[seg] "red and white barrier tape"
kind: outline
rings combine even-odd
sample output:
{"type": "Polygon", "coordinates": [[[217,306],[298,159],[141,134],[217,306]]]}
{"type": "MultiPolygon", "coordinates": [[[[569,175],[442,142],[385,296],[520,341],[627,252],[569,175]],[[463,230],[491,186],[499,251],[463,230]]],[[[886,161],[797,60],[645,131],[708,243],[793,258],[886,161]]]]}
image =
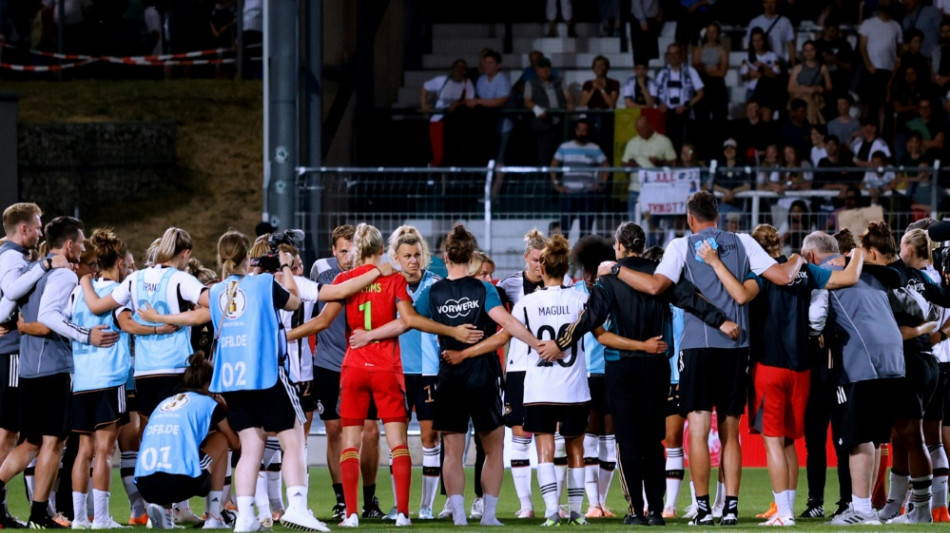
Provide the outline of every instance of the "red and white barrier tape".
{"type": "Polygon", "coordinates": [[[59,65],[21,65],[5,63],[0,63],[0,68],[16,71],[25,72],[53,72],[87,65],[99,61],[93,58],[88,60],[80,61],[75,63],[71,63],[59,65]]]}

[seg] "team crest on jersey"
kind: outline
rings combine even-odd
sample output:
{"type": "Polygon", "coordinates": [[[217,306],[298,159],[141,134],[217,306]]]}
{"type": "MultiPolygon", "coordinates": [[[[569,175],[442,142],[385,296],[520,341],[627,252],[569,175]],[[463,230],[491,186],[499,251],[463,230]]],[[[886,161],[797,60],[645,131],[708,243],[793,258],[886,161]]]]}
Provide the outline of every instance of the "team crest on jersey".
{"type": "Polygon", "coordinates": [[[179,393],[162,403],[159,409],[163,412],[168,412],[176,410],[182,407],[187,404],[189,400],[187,395],[183,393],[179,393]]]}
{"type": "Polygon", "coordinates": [[[223,291],[219,297],[219,307],[228,319],[237,319],[244,313],[247,303],[247,299],[243,290],[238,286],[233,294],[233,297],[230,296],[231,292],[230,290],[223,291]]]}

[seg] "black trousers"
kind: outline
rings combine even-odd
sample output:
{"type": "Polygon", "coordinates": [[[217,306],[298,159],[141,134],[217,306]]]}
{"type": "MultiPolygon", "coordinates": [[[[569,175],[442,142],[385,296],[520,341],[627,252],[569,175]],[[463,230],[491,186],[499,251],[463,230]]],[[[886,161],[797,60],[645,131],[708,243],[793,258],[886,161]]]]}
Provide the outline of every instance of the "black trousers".
{"type": "Polygon", "coordinates": [[[665,454],[662,442],[665,436],[666,401],[669,392],[670,376],[669,361],[664,357],[623,358],[618,361],[608,361],[604,367],[609,409],[613,417],[616,437],[618,462],[624,494],[627,501],[629,514],[642,515],[644,507],[643,494],[645,489],[648,507],[654,511],[662,509],[665,489],[665,454]]]}
{"type": "MultiPolygon", "coordinates": [[[[836,394],[835,376],[829,374],[826,366],[812,365],[811,374],[810,393],[806,407],[805,420],[806,466],[809,499],[823,505],[827,470],[827,458],[826,447],[830,422],[833,434],[837,434],[841,421],[835,414],[836,394]]],[[[837,440],[833,438],[838,465],[837,473],[839,482],[839,502],[851,502],[851,482],[848,451],[837,445],[837,440]]],[[[824,362],[827,358],[827,348],[815,358],[824,362]]],[[[813,351],[818,351],[817,347],[813,347],[813,351]]]]}

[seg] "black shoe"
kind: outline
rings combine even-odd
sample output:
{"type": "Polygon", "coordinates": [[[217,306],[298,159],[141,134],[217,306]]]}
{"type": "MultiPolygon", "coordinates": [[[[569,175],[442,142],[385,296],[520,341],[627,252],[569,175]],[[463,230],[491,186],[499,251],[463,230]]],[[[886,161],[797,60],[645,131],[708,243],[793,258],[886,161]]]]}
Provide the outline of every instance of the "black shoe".
{"type": "Polygon", "coordinates": [[[372,501],[368,504],[364,504],[362,512],[362,518],[367,519],[381,519],[386,515],[379,506],[378,499],[374,496],[372,501]]]}
{"type": "Polygon", "coordinates": [[[0,528],[5,529],[16,529],[25,528],[28,526],[26,524],[18,520],[9,514],[4,512],[0,517],[0,528]]]}
{"type": "Polygon", "coordinates": [[[799,518],[807,519],[816,518],[824,518],[824,513],[823,502],[810,498],[808,498],[806,510],[801,514],[799,518]]]}
{"type": "Polygon", "coordinates": [[[65,527],[54,521],[49,515],[39,517],[31,517],[27,525],[28,528],[33,529],[65,529],[65,527]]]}
{"type": "Polygon", "coordinates": [[[331,510],[331,516],[332,520],[342,520],[346,518],[346,509],[345,504],[341,503],[336,503],[331,510]]]}
{"type": "Polygon", "coordinates": [[[222,520],[228,527],[233,528],[236,518],[236,513],[226,508],[221,510],[221,516],[222,520]]]}
{"type": "Polygon", "coordinates": [[[643,526],[650,525],[648,521],[644,516],[640,515],[636,515],[628,514],[623,518],[623,524],[628,525],[639,525],[643,526]]]}
{"type": "Polygon", "coordinates": [[[838,501],[836,504],[837,508],[833,514],[832,514],[831,518],[834,518],[849,510],[850,506],[850,502],[838,501]]]}
{"type": "Polygon", "coordinates": [[[647,519],[648,525],[653,526],[665,526],[666,524],[665,520],[660,513],[651,513],[647,519]]]}

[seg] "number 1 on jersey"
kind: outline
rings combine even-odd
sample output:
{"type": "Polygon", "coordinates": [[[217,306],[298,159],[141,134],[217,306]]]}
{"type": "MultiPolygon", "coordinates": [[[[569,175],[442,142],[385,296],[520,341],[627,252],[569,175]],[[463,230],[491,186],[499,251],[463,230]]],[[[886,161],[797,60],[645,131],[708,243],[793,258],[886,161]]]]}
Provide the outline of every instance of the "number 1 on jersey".
{"type": "Polygon", "coordinates": [[[358,305],[358,310],[364,312],[364,330],[368,331],[372,330],[371,316],[372,314],[371,305],[372,301],[367,301],[358,305]]]}

